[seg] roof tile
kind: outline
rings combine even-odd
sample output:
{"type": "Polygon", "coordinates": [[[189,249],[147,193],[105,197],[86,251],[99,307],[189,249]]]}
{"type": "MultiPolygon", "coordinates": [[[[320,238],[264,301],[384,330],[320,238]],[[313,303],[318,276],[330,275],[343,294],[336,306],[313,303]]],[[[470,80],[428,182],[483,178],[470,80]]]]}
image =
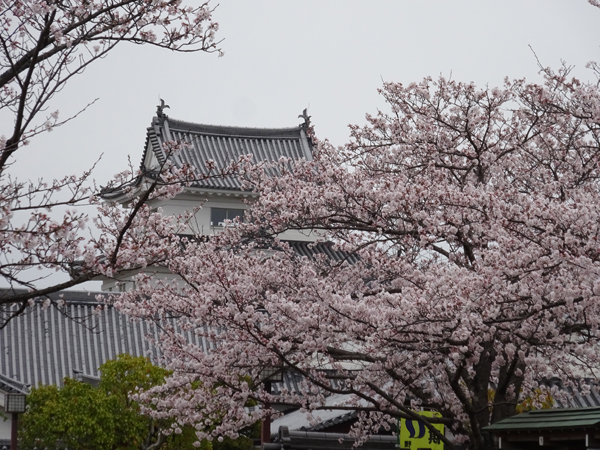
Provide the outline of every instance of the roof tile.
{"type": "MultiPolygon", "coordinates": [[[[160,118],[154,117],[152,126],[148,128],[146,145],[156,156],[161,164],[165,159],[163,149],[165,142],[172,140],[189,144],[177,156],[170,159],[180,168],[184,163],[194,166],[203,174],[207,174],[206,163],[214,160],[216,172],[220,173],[239,158],[252,153],[254,162],[276,162],[283,156],[292,160],[312,159],[312,144],[306,133],[304,125],[291,128],[246,128],[197,124],[164,117],[160,118]]],[[[194,187],[241,190],[241,181],[234,176],[209,178],[196,183],[194,187]]],[[[142,166],[143,171],[150,169],[142,166]]],[[[147,158],[144,154],[143,162],[147,158]]]]}

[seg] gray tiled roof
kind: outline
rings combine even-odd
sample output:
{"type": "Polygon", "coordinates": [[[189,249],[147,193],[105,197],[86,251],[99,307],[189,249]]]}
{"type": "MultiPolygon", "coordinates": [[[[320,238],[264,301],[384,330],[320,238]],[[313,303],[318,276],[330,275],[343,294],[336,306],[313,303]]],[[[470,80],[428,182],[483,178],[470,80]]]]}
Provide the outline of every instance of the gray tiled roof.
{"type": "MultiPolygon", "coordinates": [[[[156,350],[146,339],[146,335],[157,337],[157,329],[152,323],[141,321],[133,321],[112,307],[99,302],[107,294],[65,291],[65,305],[60,308],[52,307],[44,308],[42,302],[37,302],[24,313],[13,319],[0,331],[0,383],[5,382],[5,389],[21,385],[56,384],[61,385],[64,377],[74,377],[74,370],[81,371],[84,375],[98,376],[98,366],[122,353],[126,353],[136,356],[148,356],[155,360],[158,355],[156,350]]],[[[188,339],[208,350],[215,345],[189,332],[188,339]]]]}
{"type": "MultiPolygon", "coordinates": [[[[153,152],[159,162],[164,163],[167,158],[163,147],[166,142],[173,141],[187,144],[177,155],[168,157],[178,168],[188,164],[193,166],[204,176],[214,176],[195,182],[194,187],[207,189],[230,190],[241,190],[241,181],[234,175],[220,176],[227,167],[242,156],[251,154],[253,162],[273,162],[285,157],[294,160],[312,160],[313,143],[307,134],[307,124],[289,128],[251,128],[197,124],[174,119],[162,114],[162,117],[154,117],[151,125],[147,130],[146,142],[140,170],[147,177],[156,177],[155,168],[144,166],[149,152],[153,152]],[[207,169],[207,161],[211,161],[214,166],[211,170],[207,169]]],[[[143,181],[144,177],[139,177],[130,185],[103,189],[101,196],[108,200],[118,199],[127,194],[132,186],[139,186],[143,181]]],[[[272,168],[270,174],[275,174],[272,168]]]]}
{"type": "MultiPolygon", "coordinates": [[[[157,349],[148,342],[147,336],[158,337],[156,328],[153,323],[142,321],[133,321],[112,307],[94,299],[101,300],[107,294],[65,291],[65,306],[59,310],[55,307],[43,308],[42,302],[38,302],[24,313],[9,321],[6,327],[0,331],[0,390],[11,392],[26,392],[28,386],[53,384],[62,385],[64,377],[75,377],[75,369],[87,376],[98,377],[100,365],[122,353],[150,357],[155,363],[159,356],[157,349]]],[[[185,335],[188,340],[208,351],[215,349],[215,344],[188,331],[185,335]]],[[[299,391],[300,376],[286,372],[283,384],[288,391],[299,391]]],[[[273,391],[278,394],[283,386],[279,383],[273,383],[273,391]]]]}
{"type": "MultiPolygon", "coordinates": [[[[278,444],[267,444],[262,447],[266,449],[275,448],[283,448],[291,450],[353,450],[358,447],[356,444],[357,438],[351,434],[331,433],[291,430],[285,426],[280,426],[274,440],[278,444]]],[[[388,435],[371,435],[359,446],[363,450],[393,450],[398,448],[398,436],[390,434],[388,435]]]]}
{"type": "Polygon", "coordinates": [[[283,241],[288,243],[291,249],[292,249],[298,254],[310,258],[314,258],[314,255],[323,254],[332,261],[346,261],[352,264],[357,262],[359,258],[356,254],[351,254],[338,250],[332,242],[322,242],[314,243],[302,241],[283,241]]]}
{"type": "MultiPolygon", "coordinates": [[[[0,390],[7,392],[26,392],[29,386],[54,384],[61,385],[65,377],[75,377],[75,369],[86,376],[99,377],[98,367],[108,360],[116,358],[121,353],[149,357],[156,363],[160,356],[156,348],[148,342],[147,337],[158,338],[156,326],[152,322],[132,320],[111,306],[102,303],[107,294],[70,291],[65,291],[60,294],[65,302],[63,307],[43,307],[43,302],[37,301],[22,314],[10,320],[0,332],[0,390]]],[[[276,394],[285,386],[286,390],[299,392],[300,379],[297,374],[285,373],[283,385],[273,382],[273,389],[276,394]]],[[[184,335],[188,340],[206,351],[215,350],[215,344],[200,336],[188,331],[184,335]]],[[[59,299],[59,294],[51,294],[53,300],[59,299]]],[[[181,330],[173,319],[170,324],[181,330]]],[[[0,289],[1,296],[5,289],[0,289]]],[[[208,332],[206,325],[203,331],[208,332]]]]}
{"type": "MultiPolygon", "coordinates": [[[[147,132],[146,151],[153,151],[160,163],[164,162],[165,158],[162,146],[166,141],[176,141],[188,144],[178,155],[171,158],[176,165],[190,164],[205,174],[206,161],[214,161],[216,170],[212,173],[218,173],[232,162],[238,160],[241,155],[253,154],[253,162],[276,161],[283,156],[293,160],[312,159],[312,144],[306,133],[304,126],[274,129],[266,128],[246,128],[197,124],[173,119],[164,116],[154,118],[147,132]]],[[[239,190],[241,186],[238,178],[230,176],[212,178],[196,183],[198,187],[239,190]]]]}
{"type": "MultiPolygon", "coordinates": [[[[61,384],[64,377],[73,377],[76,369],[89,376],[98,376],[98,366],[122,353],[126,353],[136,356],[147,356],[156,361],[159,355],[156,348],[147,341],[146,336],[158,337],[156,327],[152,322],[134,321],[103,302],[108,294],[71,291],[64,291],[47,296],[52,300],[62,300],[66,303],[60,308],[52,307],[44,308],[42,299],[38,299],[26,312],[12,319],[0,332],[0,390],[22,390],[24,385],[51,384],[61,384]]],[[[312,257],[316,254],[324,254],[334,261],[348,260],[352,262],[354,258],[334,249],[331,243],[318,243],[287,241],[292,249],[302,256],[312,257]]],[[[215,348],[215,344],[188,331],[186,339],[207,350],[215,348]]],[[[284,382],[285,388],[291,391],[299,392],[299,378],[292,374],[286,374],[284,382]]],[[[283,387],[274,382],[273,388],[276,393],[283,387]]],[[[0,289],[0,297],[8,293],[8,289],[0,289]]]]}
{"type": "Polygon", "coordinates": [[[557,392],[553,397],[555,407],[560,408],[577,408],[596,407],[600,406],[600,385],[598,380],[590,379],[586,379],[585,382],[589,387],[589,392],[584,393],[582,389],[564,385],[558,378],[543,379],[539,384],[557,392]]]}

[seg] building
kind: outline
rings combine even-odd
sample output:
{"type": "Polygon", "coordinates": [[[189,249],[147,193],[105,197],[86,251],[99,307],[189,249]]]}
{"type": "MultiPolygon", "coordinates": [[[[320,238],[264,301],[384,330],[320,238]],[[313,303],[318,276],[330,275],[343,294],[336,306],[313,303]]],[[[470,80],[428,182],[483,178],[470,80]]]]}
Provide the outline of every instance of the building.
{"type": "MultiPolygon", "coordinates": [[[[195,166],[200,172],[199,179],[173,199],[149,202],[152,208],[162,208],[165,214],[177,214],[194,210],[194,217],[189,233],[206,236],[218,233],[234,218],[241,217],[256,194],[243,188],[241,179],[226,171],[231,162],[251,153],[255,162],[274,162],[283,157],[293,160],[312,159],[313,146],[310,136],[308,117],[304,113],[304,123],[290,128],[244,128],[196,124],[169,118],[160,106],[148,129],[140,167],[141,174],[129,185],[103,192],[103,199],[116,204],[125,203],[155,180],[161,168],[167,161],[180,168],[187,164],[195,166]],[[173,142],[184,143],[182,150],[176,154],[169,154],[169,145],[173,142]]],[[[68,291],[48,296],[55,302],[60,299],[65,302],[62,307],[44,307],[44,298],[37,299],[31,308],[8,323],[0,332],[0,412],[3,407],[4,393],[24,393],[37,384],[61,384],[66,376],[92,380],[99,376],[98,366],[124,352],[136,356],[145,355],[157,360],[159,356],[156,349],[147,342],[146,335],[157,337],[157,330],[152,323],[134,322],[104,302],[107,294],[133,288],[132,273],[118,274],[115,278],[103,279],[102,292],[93,293],[68,291]]],[[[287,232],[282,238],[301,254],[309,256],[315,253],[325,253],[332,258],[341,257],[328,244],[307,246],[317,238],[311,233],[287,232]]],[[[10,437],[10,422],[0,422],[0,443],[10,437]]],[[[215,345],[188,332],[188,338],[208,350],[215,345]]],[[[297,389],[297,379],[289,373],[283,381],[287,389],[297,389]]],[[[149,268],[162,278],[172,276],[162,267],[149,268]]]]}
{"type": "MultiPolygon", "coordinates": [[[[151,183],[155,181],[161,168],[167,161],[179,168],[190,165],[198,169],[198,179],[173,199],[147,202],[153,208],[162,208],[164,214],[173,215],[195,211],[189,230],[190,234],[208,236],[220,232],[227,223],[237,217],[241,217],[256,194],[244,188],[238,176],[229,172],[227,168],[242,157],[251,154],[253,163],[276,162],[282,157],[295,161],[302,160],[312,160],[313,144],[310,138],[310,126],[305,112],[304,116],[305,122],[297,126],[289,128],[246,128],[197,124],[169,118],[160,105],[147,133],[140,169],[141,174],[131,185],[103,191],[102,195],[105,200],[117,203],[127,203],[131,197],[142,191],[151,183]],[[171,152],[171,143],[183,144],[179,152],[171,152]]],[[[283,240],[288,241],[302,252],[304,244],[316,241],[316,234],[308,232],[288,231],[279,237],[283,240]]],[[[132,288],[131,272],[103,281],[102,291],[113,292],[132,288]]],[[[154,268],[161,277],[169,277],[168,273],[154,268]]]]}
{"type": "MultiPolygon", "coordinates": [[[[194,211],[191,233],[207,236],[219,233],[230,220],[241,216],[256,194],[244,189],[241,180],[226,171],[227,165],[244,155],[253,154],[255,161],[277,161],[281,156],[293,160],[312,159],[313,145],[310,138],[310,129],[306,114],[304,123],[296,127],[275,129],[230,127],[196,124],[168,118],[160,106],[148,130],[141,163],[141,174],[130,186],[104,191],[103,196],[108,202],[125,203],[136,193],[155,180],[160,166],[168,160],[179,167],[189,164],[196,166],[205,175],[173,199],[154,201],[149,206],[162,209],[167,214],[179,214],[185,211],[194,211]],[[178,154],[168,154],[168,144],[175,141],[186,144],[178,154]]],[[[30,386],[41,384],[61,384],[64,377],[95,378],[102,363],[122,353],[159,357],[155,349],[145,340],[145,336],[158,336],[152,323],[133,322],[110,306],[103,303],[106,294],[132,288],[132,272],[103,280],[102,293],[89,293],[68,291],[61,294],[65,303],[62,308],[44,308],[44,299],[40,299],[27,313],[16,318],[0,331],[0,403],[4,392],[26,392],[30,386]]],[[[320,412],[321,420],[318,424],[309,423],[301,412],[292,412],[275,420],[271,427],[271,434],[277,434],[282,426],[289,431],[346,433],[356,417],[355,413],[333,409],[320,412]]],[[[280,238],[287,241],[298,253],[308,256],[323,252],[333,259],[345,257],[323,243],[312,246],[318,236],[309,232],[286,232],[280,238]]],[[[573,393],[572,403],[559,406],[599,406],[600,397],[595,389],[587,395],[573,393]]],[[[273,389],[275,393],[284,386],[289,390],[297,390],[298,378],[287,373],[283,383],[274,383],[273,389]]],[[[188,332],[188,338],[208,350],[215,345],[188,332]]],[[[0,444],[10,426],[0,421],[0,444]]],[[[157,266],[152,269],[163,278],[171,275],[157,266]]],[[[308,440],[314,435],[301,435],[308,440]]],[[[50,297],[54,300],[60,298],[57,294],[50,297]]]]}

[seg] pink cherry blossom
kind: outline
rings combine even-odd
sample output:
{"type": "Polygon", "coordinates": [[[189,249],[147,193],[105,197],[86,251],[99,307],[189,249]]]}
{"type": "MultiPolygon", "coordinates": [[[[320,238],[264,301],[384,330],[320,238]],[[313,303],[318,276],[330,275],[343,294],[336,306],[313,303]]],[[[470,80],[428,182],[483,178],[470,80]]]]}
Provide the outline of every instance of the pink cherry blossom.
{"type": "MultiPolygon", "coordinates": [[[[20,149],[39,133],[47,132],[75,117],[59,119],[59,111],[51,105],[67,82],[122,42],[151,45],[180,52],[220,52],[216,38],[218,25],[212,18],[213,8],[206,2],[188,2],[165,0],[79,0],[67,2],[55,2],[43,0],[0,0],[0,109],[6,119],[0,134],[0,277],[13,288],[26,288],[18,293],[4,295],[0,301],[0,328],[15,314],[23,312],[30,299],[77,285],[101,275],[116,276],[123,269],[146,267],[163,258],[170,244],[166,242],[164,248],[148,247],[145,240],[171,236],[180,231],[183,218],[163,217],[145,207],[145,202],[153,196],[174,196],[192,176],[206,177],[189,168],[177,169],[164,165],[162,176],[146,183],[146,191],[131,198],[130,209],[99,204],[91,172],[49,181],[20,181],[11,176],[10,166],[20,149]],[[70,273],[71,279],[45,288],[38,288],[44,277],[35,269],[47,269],[70,273]],[[93,221],[101,228],[90,237],[88,214],[70,208],[61,216],[60,209],[98,204],[98,215],[93,221]],[[147,232],[146,220],[152,222],[153,232],[147,232]],[[11,310],[13,304],[20,306],[11,310]]],[[[117,176],[109,188],[123,183],[132,188],[143,176],[132,170],[117,176]]],[[[176,150],[180,143],[173,143],[167,152],[176,150]]]]}
{"type": "Polygon", "coordinates": [[[436,408],[459,442],[468,442],[472,448],[491,448],[491,438],[482,428],[515,413],[515,406],[551,377],[558,377],[568,386],[581,386],[586,377],[598,377],[600,350],[600,122],[600,91],[597,85],[569,78],[568,69],[543,70],[544,84],[506,80],[504,87],[481,89],[470,83],[428,78],[408,86],[386,82],[380,91],[390,108],[370,117],[367,127],[352,126],[350,143],[340,149],[314,137],[314,160],[276,163],[280,176],[267,177],[264,165],[244,165],[245,186],[261,195],[252,205],[250,220],[211,239],[186,239],[181,247],[166,247],[163,263],[180,281],[155,280],[149,273],[137,276],[137,289],[126,293],[115,304],[131,316],[157,321],[164,330],[156,343],[173,374],[165,385],[136,395],[156,418],[176,416],[183,425],[207,416],[219,422],[211,431],[199,431],[198,437],[235,436],[240,428],[272,413],[267,405],[286,402],[316,416],[332,393],[341,396],[336,408],[360,412],[353,432],[360,437],[394,425],[399,417],[415,418],[416,407],[436,408]],[[338,258],[300,256],[276,236],[287,230],[312,230],[334,245],[338,258]],[[261,381],[261,372],[275,366],[298,378],[299,390],[269,394],[261,381]],[[164,318],[177,318],[177,327],[168,327],[164,318]],[[252,401],[263,405],[263,409],[247,410],[252,401]],[[197,343],[208,340],[217,346],[209,349],[197,343]]]}

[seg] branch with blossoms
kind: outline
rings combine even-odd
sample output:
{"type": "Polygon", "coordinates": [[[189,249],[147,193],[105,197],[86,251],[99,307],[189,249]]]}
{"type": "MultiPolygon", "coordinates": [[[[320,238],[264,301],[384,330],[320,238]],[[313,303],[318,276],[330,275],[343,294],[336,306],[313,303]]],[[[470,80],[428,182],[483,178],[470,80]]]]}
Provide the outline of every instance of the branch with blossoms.
{"type": "Polygon", "coordinates": [[[126,205],[118,206],[114,202],[103,200],[97,191],[85,186],[92,170],[79,177],[68,177],[51,185],[13,182],[3,186],[0,197],[0,247],[3,257],[0,263],[0,275],[12,289],[4,291],[0,299],[2,311],[2,326],[26,309],[31,299],[46,298],[50,294],[99,278],[114,278],[127,271],[136,271],[152,266],[162,266],[181,251],[180,234],[187,230],[192,213],[176,217],[163,215],[161,210],[154,211],[147,204],[153,200],[172,198],[194,183],[212,178],[223,179],[239,172],[239,167],[247,163],[248,155],[219,170],[209,161],[200,169],[187,165],[176,168],[169,159],[187,143],[168,142],[163,145],[166,160],[149,174],[131,170],[118,174],[110,184],[101,191],[105,194],[117,191],[126,199],[126,205]],[[36,285],[48,275],[37,277],[32,274],[32,269],[49,269],[70,274],[70,279],[46,288],[40,288],[36,285]],[[59,221],[45,210],[64,206],[71,207],[95,206],[98,212],[93,218],[93,230],[89,229],[89,215],[69,208],[59,221]],[[68,193],[61,198],[55,198],[61,190],[68,193]]]}
{"type": "Polygon", "coordinates": [[[93,62],[105,56],[120,42],[151,45],[180,52],[219,52],[218,43],[214,38],[219,25],[211,19],[212,9],[207,3],[191,6],[167,0],[149,2],[140,0],[101,1],[64,3],[33,0],[21,2],[3,0],[0,4],[0,88],[3,92],[0,109],[9,111],[14,114],[14,126],[2,143],[0,158],[0,173],[3,173],[11,155],[29,138],[44,129],[49,129],[60,124],[57,111],[50,114],[42,124],[35,124],[36,117],[48,108],[48,104],[72,77],[80,73],[93,62]]]}
{"type": "MultiPolygon", "coordinates": [[[[139,201],[133,209],[120,211],[116,216],[99,206],[99,214],[114,220],[113,226],[104,229],[92,239],[88,239],[88,215],[77,208],[99,202],[90,172],[53,181],[22,182],[10,176],[10,164],[19,154],[18,150],[36,135],[68,122],[78,115],[62,120],[52,102],[70,79],[107,54],[120,42],[151,45],[180,52],[220,52],[216,38],[218,24],[212,20],[213,8],[206,2],[192,5],[168,0],[150,1],[140,0],[52,2],[44,0],[0,1],[0,111],[13,117],[8,128],[0,134],[0,276],[13,289],[4,292],[0,302],[2,309],[2,325],[13,316],[24,311],[29,300],[84,283],[102,274],[119,270],[124,249],[128,248],[132,228],[140,227],[143,220],[153,218],[163,234],[177,229],[176,225],[161,222],[142,206],[153,195],[173,195],[177,186],[185,186],[196,173],[185,168],[177,172],[168,167],[160,167],[156,184],[149,180],[136,194],[139,201]],[[47,275],[36,276],[37,268],[69,273],[71,279],[43,288],[38,288],[47,275]],[[56,218],[56,208],[67,210],[60,219],[56,218]]],[[[131,171],[115,179],[133,184],[140,176],[131,171]]]]}
{"type": "Polygon", "coordinates": [[[165,325],[157,344],[174,375],[166,385],[139,396],[150,403],[156,393],[160,398],[152,415],[176,416],[183,424],[199,410],[222,418],[222,424],[203,437],[234,435],[237,428],[269,414],[268,405],[279,402],[299,406],[316,418],[320,409],[349,408],[360,412],[353,433],[363,436],[390,426],[397,417],[411,418],[420,406],[437,409],[457,440],[480,450],[494,445],[484,427],[515,413],[518,404],[537,390],[547,391],[543,380],[558,377],[567,387],[585,388],[585,377],[598,377],[600,322],[600,91],[597,84],[571,79],[568,67],[555,72],[545,68],[543,84],[509,81],[499,88],[477,88],[474,84],[431,78],[413,84],[386,83],[381,90],[390,110],[368,118],[368,126],[351,128],[351,142],[340,150],[317,140],[313,160],[243,167],[249,187],[259,195],[246,221],[205,242],[187,241],[180,254],[166,260],[167,268],[181,279],[170,284],[139,275],[137,289],[123,294],[116,306],[135,317],[165,325]],[[261,386],[261,373],[276,366],[296,377],[298,390],[288,391],[281,387],[276,396],[261,386]],[[325,242],[307,244],[315,253],[302,257],[278,237],[287,230],[314,232],[325,242]],[[267,408],[250,414],[244,407],[251,398],[267,408]],[[204,388],[177,390],[177,386],[202,379],[204,388]],[[209,352],[189,338],[190,334],[217,347],[209,352]],[[318,253],[319,244],[340,256],[332,259],[318,253]]]}

